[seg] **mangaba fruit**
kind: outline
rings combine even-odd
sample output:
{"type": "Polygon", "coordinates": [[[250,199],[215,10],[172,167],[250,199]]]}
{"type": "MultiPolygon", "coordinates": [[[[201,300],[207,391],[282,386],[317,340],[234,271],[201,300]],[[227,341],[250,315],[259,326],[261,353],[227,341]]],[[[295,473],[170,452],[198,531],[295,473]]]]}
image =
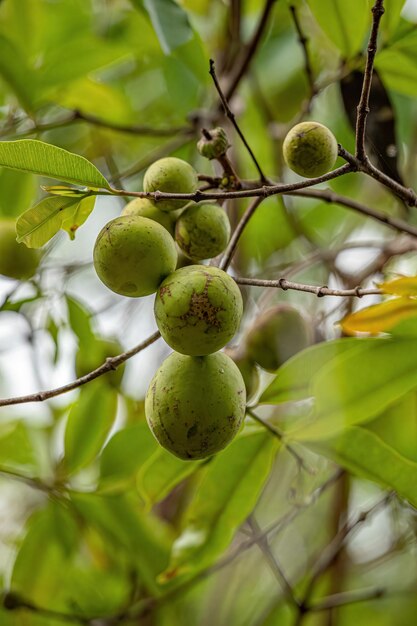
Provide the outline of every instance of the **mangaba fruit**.
{"type": "Polygon", "coordinates": [[[189,460],[205,458],[223,449],[236,435],[242,423],[245,414],[246,396],[244,382],[238,368],[228,356],[223,353],[218,353],[202,357],[190,357],[174,352],[164,361],[151,382],[145,400],[145,413],[150,428],[160,445],[181,459],[189,460]]]}
{"type": "MultiPolygon", "coordinates": [[[[196,172],[192,166],[184,160],[174,157],[166,157],[155,162],[148,168],[145,174],[143,184],[145,192],[152,192],[159,191],[167,193],[183,193],[188,194],[193,193],[197,190],[198,182],[198,177],[196,172]]],[[[184,200],[176,199],[163,199],[157,201],[157,207],[163,211],[172,211],[181,208],[190,202],[188,199],[184,200]]]]}
{"type": "Polygon", "coordinates": [[[306,321],[294,307],[285,304],[281,304],[267,310],[258,317],[246,337],[246,348],[248,356],[265,370],[273,372],[281,366],[288,359],[311,344],[312,340],[311,330],[306,321]]]}
{"type": "Polygon", "coordinates": [[[146,198],[135,198],[124,207],[121,214],[123,216],[129,215],[145,217],[153,220],[161,224],[173,237],[175,230],[175,219],[172,213],[163,212],[148,199],[146,198]]]}
{"type": "Polygon", "coordinates": [[[226,154],[229,144],[226,133],[222,127],[218,127],[208,131],[203,129],[203,135],[197,144],[197,148],[200,154],[210,160],[220,158],[226,154]]]}
{"type": "Polygon", "coordinates": [[[178,270],[165,279],[158,290],[154,307],[156,321],[162,336],[168,345],[178,352],[193,356],[201,356],[215,352],[227,344],[237,331],[243,311],[243,304],[241,294],[234,280],[225,272],[215,267],[199,265],[192,265],[178,270]]]}
{"type": "Polygon", "coordinates": [[[154,293],[164,279],[175,270],[177,259],[177,253],[174,240],[163,226],[156,222],[144,217],[132,216],[121,216],[112,220],[102,229],[97,238],[94,249],[94,264],[98,277],[111,290],[121,295],[133,297],[139,297],[154,293]]]}
{"type": "Polygon", "coordinates": [[[213,204],[202,204],[200,205],[192,205],[185,209],[177,221],[175,229],[175,238],[180,248],[189,258],[197,260],[214,258],[225,249],[229,240],[231,227],[228,217],[224,210],[219,205],[213,204]]]}
{"type": "Polygon", "coordinates": [[[283,147],[283,154],[288,167],[301,176],[308,178],[312,178],[320,176],[330,171],[333,167],[336,161],[338,153],[338,146],[337,141],[332,132],[325,126],[317,122],[310,121],[300,123],[295,126],[289,131],[284,140],[283,147]]]}
{"type": "MultiPolygon", "coordinates": [[[[108,358],[117,356],[123,352],[123,348],[118,341],[107,339],[99,339],[92,344],[85,346],[81,345],[76,355],[75,364],[76,374],[77,378],[81,377],[87,374],[102,365],[108,358]]],[[[104,379],[111,385],[118,388],[124,375],[125,364],[124,363],[116,369],[104,375],[104,379]]]]}
{"type": "Polygon", "coordinates": [[[38,267],[41,257],[40,251],[29,248],[23,243],[18,243],[16,239],[15,220],[10,218],[2,218],[0,221],[0,274],[13,279],[24,280],[31,278],[35,273],[38,267]]]}

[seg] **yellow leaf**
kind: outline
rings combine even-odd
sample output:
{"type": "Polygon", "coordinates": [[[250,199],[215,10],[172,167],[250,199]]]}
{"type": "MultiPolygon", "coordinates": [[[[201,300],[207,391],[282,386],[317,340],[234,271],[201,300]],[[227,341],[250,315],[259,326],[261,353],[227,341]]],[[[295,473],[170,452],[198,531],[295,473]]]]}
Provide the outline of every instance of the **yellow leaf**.
{"type": "Polygon", "coordinates": [[[358,332],[365,332],[375,334],[383,332],[387,332],[399,323],[404,320],[417,315],[417,300],[406,297],[400,297],[377,304],[348,315],[340,323],[344,333],[352,335],[358,332]]]}
{"type": "Polygon", "coordinates": [[[382,291],[383,293],[401,296],[417,296],[417,276],[405,276],[383,283],[377,285],[382,291]]]}

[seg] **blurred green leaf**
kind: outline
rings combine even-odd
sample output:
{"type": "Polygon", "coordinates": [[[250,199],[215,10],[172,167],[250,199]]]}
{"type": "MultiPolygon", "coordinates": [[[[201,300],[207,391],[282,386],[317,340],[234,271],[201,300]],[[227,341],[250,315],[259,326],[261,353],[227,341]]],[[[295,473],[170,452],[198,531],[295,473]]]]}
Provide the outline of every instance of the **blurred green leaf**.
{"type": "Polygon", "coordinates": [[[117,408],[117,392],[113,389],[98,380],[81,388],[79,397],[70,411],[65,432],[65,453],[61,464],[63,471],[67,474],[71,474],[93,461],[101,449],[115,420],[117,408]]]}
{"type": "Polygon", "coordinates": [[[417,54],[417,30],[407,30],[405,36],[400,38],[391,45],[380,51],[375,60],[375,67],[380,73],[387,87],[391,89],[412,97],[417,95],[417,68],[415,63],[415,59],[417,54]]]}
{"type": "Polygon", "coordinates": [[[132,0],[132,4],[138,8],[146,11],[152,23],[154,29],[158,37],[163,52],[168,55],[179,46],[187,42],[194,36],[186,13],[175,0],[132,0]]]}
{"type": "Polygon", "coordinates": [[[308,4],[312,12],[318,23],[329,38],[337,47],[345,58],[351,58],[363,48],[364,38],[371,20],[371,3],[367,0],[351,0],[347,3],[342,0],[308,0],[308,4]]]}
{"type": "Polygon", "coordinates": [[[71,328],[79,340],[79,343],[87,348],[89,344],[95,340],[95,336],[91,326],[92,319],[92,315],[88,309],[80,302],[73,297],[66,295],[66,299],[68,310],[68,319],[71,328]]]}
{"type": "Polygon", "coordinates": [[[125,485],[134,480],[137,472],[154,452],[158,444],[151,433],[146,421],[144,420],[136,424],[131,425],[115,433],[105,446],[100,457],[100,485],[102,489],[114,486],[119,487],[125,485]]]}
{"type": "Polygon", "coordinates": [[[311,385],[312,395],[315,399],[315,405],[311,418],[288,435],[300,441],[309,441],[326,439],[342,431],[350,426],[371,420],[393,403],[417,386],[417,339],[409,339],[373,339],[363,343],[360,349],[348,352],[323,367],[313,376],[311,385]]]}
{"type": "Polygon", "coordinates": [[[160,578],[165,581],[182,574],[199,571],[213,562],[230,543],[237,529],[251,512],[257,501],[268,476],[278,446],[277,439],[266,432],[248,429],[210,463],[203,474],[202,479],[186,511],[182,531],[174,544],[169,568],[160,578]]]}
{"type": "Polygon", "coordinates": [[[96,189],[104,188],[109,190],[109,184],[97,168],[84,157],[47,143],[38,140],[26,139],[0,142],[0,166],[53,178],[91,188],[96,189]]]}
{"type": "Polygon", "coordinates": [[[81,199],[79,197],[55,196],[45,198],[33,207],[29,209],[19,217],[16,224],[17,238],[18,242],[24,242],[28,247],[35,248],[40,248],[52,238],[61,228],[67,231],[71,239],[74,239],[75,233],[79,226],[83,224],[90,214],[94,207],[95,203],[95,196],[88,196],[81,199]]]}
{"type": "Polygon", "coordinates": [[[417,463],[411,461],[400,454],[392,447],[383,441],[374,433],[363,427],[355,426],[347,428],[335,438],[317,443],[311,446],[317,451],[334,459],[343,467],[354,474],[377,482],[383,486],[394,490],[413,505],[417,506],[417,483],[415,479],[417,471],[417,463]]]}
{"type": "Polygon", "coordinates": [[[6,216],[15,217],[19,215],[29,207],[33,202],[36,192],[36,180],[33,175],[9,169],[3,168],[0,171],[0,214],[6,216]]]}
{"type": "Polygon", "coordinates": [[[24,57],[15,45],[8,39],[4,35],[0,35],[0,74],[8,83],[23,107],[29,112],[33,110],[36,91],[32,73],[26,62],[24,57]]]}
{"type": "Polygon", "coordinates": [[[322,367],[345,353],[362,348],[366,339],[345,339],[324,342],[310,347],[294,356],[279,368],[275,377],[259,398],[259,402],[263,404],[276,404],[291,401],[302,400],[311,396],[313,392],[311,386],[313,378],[322,367]]]}
{"type": "Polygon", "coordinates": [[[184,461],[174,456],[159,446],[152,455],[142,467],[138,474],[137,485],[139,492],[149,507],[164,499],[172,490],[176,486],[193,473],[198,470],[201,464],[197,462],[184,461]]]}
{"type": "Polygon", "coordinates": [[[156,592],[158,588],[155,577],[167,566],[169,551],[169,542],[164,527],[158,519],[149,513],[145,516],[143,512],[133,500],[125,495],[101,496],[94,494],[73,493],[72,498],[73,504],[89,525],[98,530],[110,542],[114,549],[118,550],[122,549],[125,557],[138,573],[149,591],[156,592]]]}
{"type": "Polygon", "coordinates": [[[2,423],[0,427],[0,466],[5,468],[9,467],[24,467],[32,471],[36,469],[38,465],[38,461],[36,452],[31,435],[31,431],[25,423],[20,420],[15,422],[10,422],[2,423]]]}

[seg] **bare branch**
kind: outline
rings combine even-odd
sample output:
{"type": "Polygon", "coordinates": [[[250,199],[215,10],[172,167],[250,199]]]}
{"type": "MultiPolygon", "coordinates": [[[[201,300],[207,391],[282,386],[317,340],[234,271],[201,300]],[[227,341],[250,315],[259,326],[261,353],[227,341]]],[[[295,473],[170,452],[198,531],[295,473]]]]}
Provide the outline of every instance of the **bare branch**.
{"type": "Polygon", "coordinates": [[[382,293],[380,289],[374,288],[366,289],[359,286],[349,289],[332,289],[326,286],[317,286],[300,283],[298,283],[282,278],[275,280],[236,277],[234,279],[238,284],[252,286],[278,288],[284,290],[284,291],[289,289],[314,294],[318,297],[330,296],[345,297],[356,297],[360,298],[366,295],[378,295],[382,293]]]}
{"type": "Polygon", "coordinates": [[[308,41],[301,27],[296,7],[293,4],[289,7],[296,30],[298,35],[298,39],[302,48],[304,59],[304,64],[305,72],[310,92],[310,96],[309,100],[311,101],[317,93],[317,89],[315,84],[312,67],[309,54],[308,47],[308,41]]]}
{"type": "Polygon", "coordinates": [[[27,395],[3,399],[0,399],[0,407],[33,402],[42,402],[46,400],[63,394],[73,390],[113,370],[117,369],[120,365],[152,344],[160,337],[160,333],[156,332],[148,338],[130,350],[113,357],[107,358],[103,364],[94,370],[83,376],[63,386],[50,390],[42,391],[27,395]]]}
{"type": "Polygon", "coordinates": [[[367,57],[360,101],[357,108],[356,133],[356,158],[363,163],[367,158],[365,147],[366,124],[369,111],[369,100],[371,88],[373,71],[374,60],[377,49],[377,40],[379,27],[381,18],[384,12],[383,0],[376,0],[372,9],[373,17],[372,27],[367,50],[367,57]]]}

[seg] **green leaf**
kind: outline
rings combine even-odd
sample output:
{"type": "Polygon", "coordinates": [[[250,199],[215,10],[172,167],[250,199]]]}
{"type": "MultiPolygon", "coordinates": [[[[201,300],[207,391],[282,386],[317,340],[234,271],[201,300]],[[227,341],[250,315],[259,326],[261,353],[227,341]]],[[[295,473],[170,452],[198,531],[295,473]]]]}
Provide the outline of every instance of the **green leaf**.
{"type": "Polygon", "coordinates": [[[151,433],[145,419],[137,424],[129,426],[115,433],[103,449],[100,459],[100,485],[102,489],[111,486],[119,487],[127,484],[134,479],[138,470],[154,452],[158,444],[151,433]]]}
{"type": "Polygon", "coordinates": [[[277,439],[266,432],[249,428],[209,464],[185,514],[185,521],[182,532],[174,544],[169,568],[160,578],[165,581],[181,574],[199,571],[209,565],[224,551],[231,541],[236,530],[252,511],[256,503],[269,474],[278,444],[277,439]]]}
{"type": "Polygon", "coordinates": [[[348,428],[335,439],[314,444],[312,447],[317,451],[336,460],[342,467],[357,475],[374,481],[397,492],[415,506],[417,505],[417,463],[406,458],[368,429],[360,426],[348,428]]]}
{"type": "Polygon", "coordinates": [[[115,420],[117,408],[117,391],[97,381],[82,388],[78,399],[69,413],[65,434],[65,453],[61,463],[63,470],[66,474],[71,474],[93,461],[101,449],[115,420]]]}
{"type": "Polygon", "coordinates": [[[297,354],[280,367],[275,377],[260,397],[259,403],[266,404],[277,404],[290,401],[302,400],[311,396],[311,380],[320,368],[326,365],[332,360],[352,350],[361,349],[367,339],[357,339],[349,338],[319,343],[297,354]]]}
{"type": "Polygon", "coordinates": [[[29,139],[0,142],[0,166],[27,172],[76,184],[94,189],[110,188],[109,183],[94,165],[83,157],[42,141],[29,139]]]}
{"type": "Polygon", "coordinates": [[[417,462],[417,391],[412,391],[405,395],[370,422],[366,423],[366,428],[371,431],[402,455],[412,461],[417,462]]]}
{"type": "Polygon", "coordinates": [[[342,0],[308,0],[308,4],[314,16],[318,23],[329,38],[337,47],[345,58],[351,58],[362,49],[366,32],[370,22],[371,15],[370,10],[371,6],[369,0],[349,0],[349,3],[342,0]]]}
{"type": "Polygon", "coordinates": [[[405,4],[405,0],[391,0],[385,3],[384,9],[385,9],[383,17],[381,23],[381,29],[383,33],[390,37],[394,34],[401,21],[401,12],[405,4]]]}
{"type": "Polygon", "coordinates": [[[19,421],[15,422],[3,423],[0,426],[0,466],[5,467],[24,467],[33,471],[37,466],[37,461],[31,437],[31,432],[23,422],[19,421]]]}
{"type": "Polygon", "coordinates": [[[400,93],[413,97],[417,95],[417,67],[415,63],[415,59],[417,54],[417,32],[414,28],[413,30],[390,46],[380,51],[377,55],[375,61],[375,67],[381,74],[384,84],[389,88],[400,93]]]}
{"type": "Polygon", "coordinates": [[[167,55],[178,47],[187,42],[193,37],[193,32],[186,13],[174,0],[133,0],[133,4],[139,8],[143,7],[149,16],[163,51],[167,55]]]}
{"type": "Polygon", "coordinates": [[[29,209],[18,218],[16,225],[17,236],[17,241],[25,243],[28,247],[35,248],[40,248],[46,243],[62,228],[68,232],[71,238],[74,238],[74,234],[77,229],[87,218],[93,209],[95,202],[95,196],[87,196],[80,199],[76,197],[53,196],[45,198],[33,207],[29,209]]]}
{"type": "Polygon", "coordinates": [[[36,191],[36,179],[33,175],[4,168],[0,169],[0,214],[6,216],[16,217],[28,208],[34,202],[36,191]]]}
{"type": "Polygon", "coordinates": [[[169,543],[163,526],[158,518],[149,513],[145,516],[135,500],[125,495],[105,495],[74,493],[71,497],[74,505],[89,526],[97,530],[109,541],[113,551],[121,551],[138,573],[149,591],[156,593],[158,588],[156,577],[167,564],[169,543]]]}
{"type": "Polygon", "coordinates": [[[349,352],[342,357],[332,361],[313,376],[311,389],[315,402],[313,413],[309,421],[288,434],[295,439],[303,441],[312,441],[326,439],[342,431],[350,426],[371,420],[389,406],[417,386],[417,339],[374,339],[363,343],[362,349],[349,352]]]}
{"type": "Polygon", "coordinates": [[[0,74],[9,85],[24,108],[28,111],[33,111],[33,102],[35,98],[35,86],[33,78],[33,73],[28,66],[24,57],[15,45],[8,39],[4,35],[0,34],[0,74]]]}
{"type": "Polygon", "coordinates": [[[74,298],[66,294],[66,299],[68,310],[68,317],[71,328],[79,340],[80,345],[87,347],[91,343],[95,341],[95,336],[91,324],[92,315],[85,306],[74,298]]]}
{"type": "Polygon", "coordinates": [[[201,464],[196,462],[184,461],[174,456],[159,446],[141,469],[138,475],[137,482],[137,486],[140,494],[144,499],[147,505],[150,507],[165,498],[172,490],[177,485],[190,475],[197,471],[201,464]]]}

